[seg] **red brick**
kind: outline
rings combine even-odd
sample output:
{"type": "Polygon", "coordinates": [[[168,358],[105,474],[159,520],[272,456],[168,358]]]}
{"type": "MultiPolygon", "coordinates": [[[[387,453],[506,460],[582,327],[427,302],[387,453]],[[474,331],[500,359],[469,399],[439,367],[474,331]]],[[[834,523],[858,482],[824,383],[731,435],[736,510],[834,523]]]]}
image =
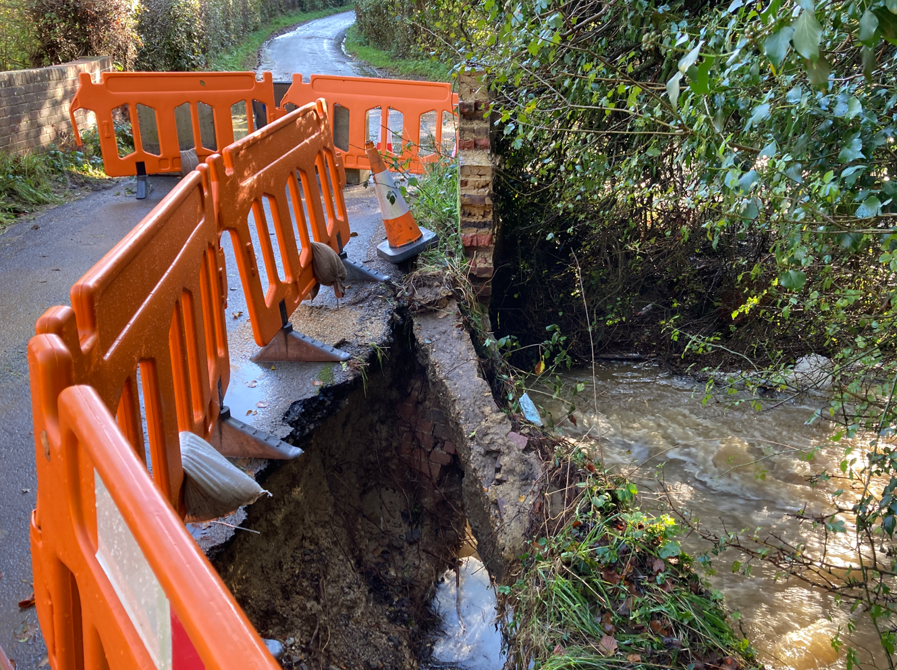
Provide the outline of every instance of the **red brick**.
{"type": "Polygon", "coordinates": [[[430,453],[429,457],[432,462],[438,463],[441,465],[449,465],[453,460],[451,455],[444,451],[438,448],[436,448],[430,453]]]}
{"type": "Polygon", "coordinates": [[[513,443],[521,449],[525,449],[528,444],[528,438],[513,431],[508,433],[507,438],[513,443]]]}
{"type": "Polygon", "coordinates": [[[489,150],[491,145],[489,138],[482,138],[474,140],[474,144],[475,148],[489,150]]]}
{"type": "Polygon", "coordinates": [[[433,462],[430,462],[430,474],[434,482],[438,481],[442,474],[443,466],[433,462]]]}
{"type": "Polygon", "coordinates": [[[454,442],[448,440],[443,443],[442,448],[443,451],[449,454],[456,454],[456,446],[454,442]]]}
{"type": "Polygon", "coordinates": [[[431,421],[429,421],[422,417],[417,422],[416,428],[419,433],[432,434],[434,425],[431,421]]]}
{"type": "Polygon", "coordinates": [[[422,447],[428,451],[433,448],[434,440],[432,434],[419,432],[417,434],[418,440],[422,447]]]}
{"type": "Polygon", "coordinates": [[[462,243],[464,247],[472,248],[487,247],[494,244],[494,235],[490,233],[484,234],[468,234],[462,235],[462,243]]]}
{"type": "Polygon", "coordinates": [[[474,140],[459,140],[459,150],[474,150],[474,140]]]}
{"type": "Polygon", "coordinates": [[[494,267],[491,265],[487,265],[475,265],[470,268],[470,273],[476,277],[483,278],[488,278],[493,276],[494,272],[494,267]]]}

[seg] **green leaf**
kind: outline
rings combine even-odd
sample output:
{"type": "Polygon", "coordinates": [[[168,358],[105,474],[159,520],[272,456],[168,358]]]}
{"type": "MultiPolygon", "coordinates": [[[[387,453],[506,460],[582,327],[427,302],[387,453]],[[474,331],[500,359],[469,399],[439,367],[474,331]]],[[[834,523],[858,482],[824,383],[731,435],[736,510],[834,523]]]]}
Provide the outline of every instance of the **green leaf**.
{"type": "Polygon", "coordinates": [[[804,61],[810,83],[817,86],[825,86],[828,82],[828,78],[831,72],[831,67],[824,57],[821,57],[815,62],[808,60],[804,61]]]}
{"type": "Polygon", "coordinates": [[[764,43],[764,52],[777,70],[784,59],[787,53],[794,31],[791,26],[787,26],[767,38],[764,43]]]}
{"type": "Polygon", "coordinates": [[[701,40],[694,49],[693,49],[680,60],[678,64],[679,73],[685,74],[689,67],[690,67],[696,62],[703,44],[703,40],[701,40]]]}
{"type": "Polygon", "coordinates": [[[789,271],[781,275],[779,279],[780,285],[786,288],[798,291],[806,284],[806,275],[804,272],[795,270],[789,270],[789,271]]]}
{"type": "Polygon", "coordinates": [[[794,181],[799,184],[803,183],[802,166],[800,163],[792,164],[785,172],[786,176],[787,176],[794,181]]]}
{"type": "Polygon", "coordinates": [[[854,136],[841,150],[838,157],[840,162],[845,163],[861,158],[865,158],[865,157],[862,151],[862,142],[859,136],[854,136]]]}
{"type": "Polygon", "coordinates": [[[759,216],[759,210],[756,204],[753,199],[748,201],[745,206],[741,213],[741,216],[743,219],[754,220],[759,216]]]}
{"type": "Polygon", "coordinates": [[[805,9],[801,14],[793,25],[794,30],[793,41],[795,50],[808,60],[815,61],[819,56],[819,47],[822,29],[813,12],[805,9]]]}
{"type": "Polygon", "coordinates": [[[655,157],[660,155],[660,150],[656,147],[653,146],[648,149],[647,148],[646,154],[649,156],[655,157]]]}
{"type": "Polygon", "coordinates": [[[897,14],[897,0],[885,0],[885,5],[888,10],[893,14],[897,14]]]}
{"type": "Polygon", "coordinates": [[[861,18],[859,24],[859,41],[865,45],[871,47],[875,45],[877,32],[879,25],[879,21],[877,17],[871,10],[867,9],[861,18]]]}
{"type": "Polygon", "coordinates": [[[773,140],[762,149],[758,157],[759,158],[767,157],[772,158],[777,154],[777,145],[775,140],[773,140]]]}
{"type": "Polygon", "coordinates": [[[710,56],[705,56],[703,61],[700,66],[690,71],[695,76],[689,75],[689,86],[696,94],[707,95],[711,93],[713,89],[710,85],[710,78],[709,74],[714,62],[714,57],[710,56]]]}
{"type": "Polygon", "coordinates": [[[671,540],[659,548],[658,555],[659,557],[664,559],[679,556],[681,552],[681,548],[679,543],[671,540]]]}
{"type": "Polygon", "coordinates": [[[753,110],[753,114],[748,121],[745,131],[749,131],[753,124],[756,125],[764,120],[768,119],[770,115],[770,106],[767,102],[758,106],[753,110]]]}
{"type": "Polygon", "coordinates": [[[868,83],[873,83],[872,75],[877,65],[876,55],[874,50],[865,46],[862,49],[862,59],[864,76],[868,83]]]}
{"type": "Polygon", "coordinates": [[[747,194],[751,188],[759,179],[759,175],[756,170],[750,170],[741,177],[738,182],[739,188],[743,194],[747,194]]]}
{"type": "Polygon", "coordinates": [[[677,72],[666,84],[666,89],[672,106],[675,111],[678,111],[678,100],[680,92],[680,81],[683,76],[681,72],[677,72]]]}
{"type": "Polygon", "coordinates": [[[849,98],[847,105],[847,118],[852,119],[858,115],[859,115],[862,110],[862,106],[860,102],[857,98],[853,96],[849,98]]]}
{"type": "Polygon", "coordinates": [[[860,218],[872,218],[879,215],[881,208],[881,203],[878,198],[874,196],[869,196],[857,209],[855,215],[860,218]]]}

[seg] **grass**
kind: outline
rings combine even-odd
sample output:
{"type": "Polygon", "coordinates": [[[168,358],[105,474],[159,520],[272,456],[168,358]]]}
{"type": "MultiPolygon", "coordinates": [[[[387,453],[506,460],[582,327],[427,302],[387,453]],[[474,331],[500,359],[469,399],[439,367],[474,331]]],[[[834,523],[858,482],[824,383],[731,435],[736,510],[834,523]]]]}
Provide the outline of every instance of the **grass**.
{"type": "Polygon", "coordinates": [[[408,59],[398,58],[394,54],[381,50],[369,45],[363,34],[358,29],[354,23],[348,30],[345,43],[346,50],[354,57],[368,63],[376,68],[384,70],[399,78],[414,78],[440,82],[449,82],[452,78],[451,68],[436,60],[424,59],[408,59]]]}
{"type": "MultiPolygon", "coordinates": [[[[0,233],[22,215],[32,212],[44,205],[61,203],[69,191],[108,179],[104,173],[97,132],[93,130],[83,133],[84,146],[75,148],[60,148],[53,146],[47,149],[33,151],[22,155],[0,152],[0,233]]],[[[117,128],[116,136],[126,147],[129,140],[128,128],[117,128]]]]}
{"type": "Polygon", "coordinates": [[[255,70],[257,63],[257,55],[263,44],[275,33],[283,29],[302,23],[350,10],[352,5],[344,6],[309,12],[298,11],[276,17],[248,35],[236,46],[213,56],[210,61],[208,69],[214,71],[238,71],[255,70]]]}
{"type": "Polygon", "coordinates": [[[573,497],[558,519],[546,517],[529,554],[523,557],[523,567],[516,583],[499,588],[511,617],[507,627],[511,635],[510,652],[518,666],[552,670],[572,668],[709,668],[728,670],[760,667],[749,644],[732,630],[719,593],[711,592],[692,569],[691,560],[675,538],[681,530],[667,514],[656,517],[641,513],[636,506],[637,487],[621,478],[608,478],[584,452],[574,448],[565,457],[559,449],[553,461],[558,487],[573,497]]]}

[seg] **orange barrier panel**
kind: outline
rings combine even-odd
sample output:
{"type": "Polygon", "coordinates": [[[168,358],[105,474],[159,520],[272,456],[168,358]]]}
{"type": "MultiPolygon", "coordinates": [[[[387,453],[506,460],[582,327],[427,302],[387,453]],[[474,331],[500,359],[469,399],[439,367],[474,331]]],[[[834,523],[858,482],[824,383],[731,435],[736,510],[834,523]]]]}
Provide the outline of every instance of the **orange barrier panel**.
{"type": "Polygon", "coordinates": [[[188,430],[208,440],[217,423],[221,400],[230,378],[224,307],[227,290],[223,256],[218,245],[218,231],[208,184],[208,167],[201,165],[178,184],[149,215],[71,288],[72,307],[54,307],[45,312],[35,325],[38,334],[57,334],[71,353],[72,363],[71,383],[92,385],[109,410],[116,413],[119,425],[138,456],[145,460],[145,428],[154,479],[175,510],[179,509],[179,499],[183,477],[178,432],[188,430]]]}
{"type": "Polygon", "coordinates": [[[408,171],[421,172],[425,163],[435,161],[443,145],[447,114],[451,121],[454,136],[454,119],[457,95],[452,93],[450,84],[443,83],[321,75],[312,75],[306,84],[301,74],[294,74],[293,83],[281,101],[281,110],[288,105],[302,106],[320,98],[326,99],[333,121],[336,147],[343,153],[346,168],[371,169],[365,151],[365,141],[373,141],[381,151],[394,155],[402,161],[408,161],[408,171]],[[399,150],[399,142],[404,146],[399,150]]]}
{"type": "Polygon", "coordinates": [[[150,478],[100,395],[89,386],[69,386],[74,364],[69,349],[57,335],[37,335],[29,343],[29,350],[39,486],[38,509],[33,513],[30,531],[36,603],[50,666],[56,670],[200,670],[275,669],[279,667],[233,597],[150,478]]]}
{"type": "Polygon", "coordinates": [[[235,135],[242,136],[255,130],[253,100],[265,105],[268,121],[274,120],[276,113],[271,72],[264,73],[262,81],[257,81],[253,72],[179,72],[175,73],[121,72],[103,73],[100,83],[93,83],[89,73],[81,73],[79,88],[71,104],[70,113],[77,142],[81,140],[74,112],[79,109],[93,110],[96,115],[101,149],[106,173],[111,176],[180,172],[180,149],[195,148],[200,160],[235,142],[235,135]],[[131,122],[135,150],[127,155],[120,155],[115,132],[116,116],[131,122]]]}
{"type": "MultiPolygon", "coordinates": [[[[311,239],[328,245],[340,254],[350,234],[345,203],[342,192],[345,176],[334,155],[326,104],[321,99],[292,112],[211,157],[212,182],[221,232],[230,232],[256,342],[261,346],[270,345],[279,334],[289,334],[288,318],[316,285],[312,267],[311,239]],[[255,248],[261,249],[261,266],[255,248]]],[[[325,346],[322,357],[311,360],[346,360],[349,356],[325,346]]],[[[285,354],[288,358],[257,358],[253,360],[300,360],[285,354]]],[[[264,355],[279,355],[268,351],[264,355]]]]}

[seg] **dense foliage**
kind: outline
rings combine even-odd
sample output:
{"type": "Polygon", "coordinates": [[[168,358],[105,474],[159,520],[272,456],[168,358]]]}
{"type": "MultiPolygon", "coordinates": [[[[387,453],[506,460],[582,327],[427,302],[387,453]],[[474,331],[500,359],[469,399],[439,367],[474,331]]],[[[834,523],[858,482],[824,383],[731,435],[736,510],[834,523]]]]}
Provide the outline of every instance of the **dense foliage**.
{"type": "Polygon", "coordinates": [[[26,0],[21,7],[29,19],[33,42],[31,46],[31,64],[36,67],[57,64],[77,59],[84,56],[109,55],[124,68],[133,68],[137,54],[136,15],[140,0],[26,0]]]}
{"type": "MultiPolygon", "coordinates": [[[[894,0],[669,2],[642,0],[497,0],[419,5],[409,0],[368,0],[406,18],[418,47],[484,69],[492,83],[501,177],[497,186],[503,237],[492,310],[500,335],[516,335],[524,346],[544,341],[546,327],[565,335],[575,357],[587,361],[595,348],[615,347],[666,354],[668,362],[724,364],[754,371],[772,388],[798,357],[813,352],[832,357],[832,364],[816,380],[834,389],[830,410],[816,417],[844,425],[833,439],[866,432],[870,437],[865,454],[846,450],[838,472],[814,473],[818,480],[843,477],[859,496],[849,500],[840,488],[814,520],[821,535],[851,531],[858,561],[846,574],[830,571],[818,578],[848,606],[870,616],[889,666],[894,668],[897,499],[897,453],[894,449],[897,321],[894,274],[897,267],[894,136],[897,132],[897,4],[894,0]]],[[[802,570],[813,558],[802,544],[775,552],[780,565],[802,570]]],[[[750,551],[751,537],[720,541],[750,551]]],[[[759,559],[770,558],[769,547],[755,546],[759,559]]],[[[848,651],[848,666],[857,663],[856,651],[848,651]]]]}

